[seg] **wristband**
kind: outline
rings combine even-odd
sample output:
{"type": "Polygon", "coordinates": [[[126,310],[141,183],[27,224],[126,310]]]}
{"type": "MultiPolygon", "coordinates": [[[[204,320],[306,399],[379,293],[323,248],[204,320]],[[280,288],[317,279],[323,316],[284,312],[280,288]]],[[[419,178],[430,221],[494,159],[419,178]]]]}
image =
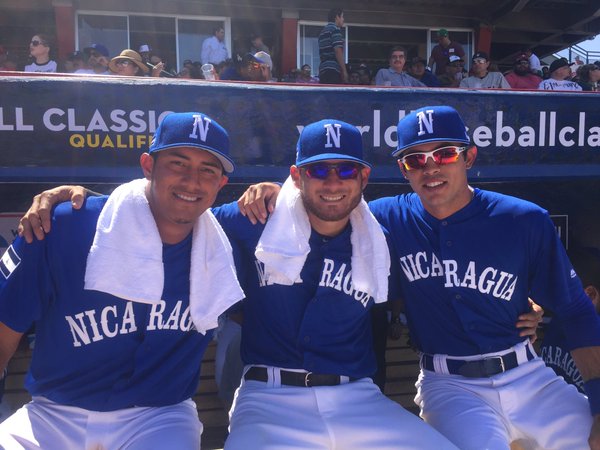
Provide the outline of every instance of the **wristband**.
{"type": "Polygon", "coordinates": [[[600,378],[595,378],[584,382],[584,389],[588,397],[589,402],[592,415],[600,414],[600,378]]]}

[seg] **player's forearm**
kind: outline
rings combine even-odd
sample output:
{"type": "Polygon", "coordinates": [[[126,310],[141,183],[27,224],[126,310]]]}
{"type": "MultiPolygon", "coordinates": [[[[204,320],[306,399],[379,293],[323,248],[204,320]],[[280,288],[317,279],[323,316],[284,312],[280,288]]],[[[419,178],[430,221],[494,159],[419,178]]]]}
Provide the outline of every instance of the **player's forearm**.
{"type": "Polygon", "coordinates": [[[594,416],[593,423],[588,442],[591,450],[596,450],[600,449],[600,413],[594,416]]]}
{"type": "Polygon", "coordinates": [[[585,382],[592,379],[600,379],[600,346],[595,346],[593,347],[588,347],[573,349],[571,352],[573,359],[585,382]]]}
{"type": "Polygon", "coordinates": [[[592,415],[596,418],[600,415],[600,346],[584,347],[571,350],[572,357],[584,380],[584,389],[588,397],[589,402],[592,415]]]}

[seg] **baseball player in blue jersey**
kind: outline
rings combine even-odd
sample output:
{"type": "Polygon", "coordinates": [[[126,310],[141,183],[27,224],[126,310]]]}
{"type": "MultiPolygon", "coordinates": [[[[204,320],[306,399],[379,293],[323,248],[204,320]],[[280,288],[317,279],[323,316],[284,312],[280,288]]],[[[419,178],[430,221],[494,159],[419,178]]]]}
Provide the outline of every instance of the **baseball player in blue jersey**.
{"type": "MultiPolygon", "coordinates": [[[[477,149],[470,144],[463,121],[455,110],[449,107],[426,107],[409,114],[398,125],[399,146],[393,155],[399,157],[400,170],[413,187],[414,193],[374,201],[369,205],[375,217],[389,232],[401,274],[402,292],[412,340],[421,353],[421,370],[416,401],[421,408],[421,416],[462,449],[507,449],[514,440],[529,448],[580,449],[599,448],[597,426],[600,409],[600,323],[567,257],[546,211],[526,201],[469,187],[466,173],[475,161],[477,149]],[[562,318],[569,348],[582,374],[589,401],[546,367],[514,324],[529,308],[529,296],[562,318]]],[[[272,208],[272,198],[268,198],[266,209],[263,188],[249,193],[247,213],[261,221],[272,208]]]]}
{"type": "Polygon", "coordinates": [[[34,322],[36,326],[36,343],[25,385],[34,399],[0,425],[0,448],[59,450],[82,448],[123,449],[199,449],[202,429],[192,397],[197,387],[202,356],[220,313],[243,296],[232,265],[231,247],[208,209],[234,167],[228,155],[229,141],[226,130],[202,113],[178,113],[167,116],[160,125],[148,153],[139,158],[145,179],[122,185],[109,197],[92,197],[77,211],[68,204],[58,205],[52,216],[52,232],[43,240],[28,244],[18,237],[0,260],[0,369],[5,367],[23,334],[34,322]],[[223,254],[218,274],[196,268],[210,258],[212,266],[216,262],[214,253],[223,254]]]}
{"type": "MultiPolygon", "coordinates": [[[[241,350],[245,367],[242,383],[236,394],[230,416],[230,432],[225,449],[327,448],[332,449],[452,449],[457,448],[435,430],[394,402],[385,397],[369,377],[376,367],[372,346],[370,310],[375,303],[388,299],[389,254],[384,232],[369,212],[361,195],[370,174],[370,165],[364,160],[361,133],[353,126],[339,120],[324,120],[306,126],[298,140],[296,165],[292,166],[279,198],[278,209],[266,225],[252,225],[241,213],[236,202],[212,210],[239,253],[236,258],[240,280],[245,292],[241,350]]],[[[389,297],[397,298],[399,286],[392,280],[389,297]]],[[[26,225],[29,230],[36,230],[40,222],[26,225]]]]}
{"type": "MultiPolygon", "coordinates": [[[[355,127],[339,120],[324,120],[305,126],[298,141],[296,161],[278,199],[278,207],[265,226],[252,224],[241,215],[237,202],[213,210],[231,240],[241,249],[244,265],[240,278],[245,293],[241,348],[245,371],[230,414],[230,433],[224,449],[326,448],[331,449],[446,449],[455,447],[429,426],[383,395],[370,378],[376,367],[372,346],[370,310],[375,303],[386,301],[389,260],[386,240],[381,228],[371,215],[362,197],[370,172],[370,165],[363,159],[361,134],[355,127]]],[[[391,283],[391,297],[396,296],[398,287],[391,283]]]]}
{"type": "Polygon", "coordinates": [[[567,257],[547,212],[536,205],[520,199],[469,187],[466,171],[475,163],[477,148],[471,145],[464,123],[455,109],[445,106],[419,108],[398,123],[398,148],[392,153],[415,193],[376,200],[370,204],[371,211],[389,232],[402,272],[402,288],[412,341],[421,352],[421,370],[416,401],[421,408],[422,417],[462,449],[508,449],[511,441],[518,440],[530,448],[574,449],[599,448],[600,397],[600,321],[567,257]],[[528,296],[561,318],[573,357],[582,374],[589,401],[554,373],[514,329],[515,318],[528,309],[528,296]]]}
{"type": "MultiPolygon", "coordinates": [[[[325,121],[307,126],[299,140],[297,164],[292,167],[288,191],[296,201],[285,201],[278,206],[291,217],[304,217],[302,225],[283,222],[283,230],[249,226],[234,203],[215,209],[214,213],[242,253],[241,279],[247,294],[242,344],[243,358],[247,365],[243,383],[238,393],[232,413],[228,448],[276,448],[294,445],[299,448],[445,448],[452,447],[415,418],[384,397],[367,377],[373,373],[375,365],[371,344],[368,312],[378,297],[367,292],[384,283],[372,283],[360,289],[355,286],[353,274],[362,260],[376,262],[367,258],[372,249],[364,250],[363,258],[353,259],[353,233],[363,220],[352,222],[351,215],[359,210],[360,196],[369,176],[369,167],[362,157],[362,143],[357,129],[339,121],[325,121]],[[284,239],[279,245],[291,259],[274,267],[284,270],[292,266],[297,267],[294,275],[286,285],[255,253],[257,246],[261,249],[261,259],[271,246],[262,241],[263,236],[284,239]],[[292,239],[295,230],[301,230],[306,240],[303,245],[292,239]],[[304,248],[298,266],[297,248],[304,248]],[[303,214],[290,205],[302,205],[303,214]]],[[[33,225],[25,220],[25,229],[43,235],[44,218],[36,216],[33,225]]],[[[397,274],[390,285],[390,298],[397,298],[397,274]]],[[[52,194],[37,204],[47,206],[52,194]]]]}
{"type": "MultiPolygon", "coordinates": [[[[554,316],[545,328],[543,341],[540,347],[540,354],[545,363],[569,383],[575,385],[580,392],[585,393],[584,386],[584,381],[574,362],[568,347],[568,342],[560,318],[554,316]]],[[[576,247],[569,250],[569,257],[584,287],[585,292],[594,306],[596,313],[600,315],[600,254],[596,248],[580,248],[576,247]]]]}

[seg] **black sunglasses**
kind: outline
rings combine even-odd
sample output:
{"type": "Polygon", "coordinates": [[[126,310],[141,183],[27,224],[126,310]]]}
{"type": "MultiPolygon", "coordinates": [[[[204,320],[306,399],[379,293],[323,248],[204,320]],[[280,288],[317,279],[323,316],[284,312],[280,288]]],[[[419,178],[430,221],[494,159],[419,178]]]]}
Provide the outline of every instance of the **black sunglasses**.
{"type": "Polygon", "coordinates": [[[45,45],[45,43],[39,40],[33,40],[29,43],[33,46],[36,47],[39,45],[45,45]]]}
{"type": "Polygon", "coordinates": [[[322,162],[317,162],[303,167],[307,176],[312,179],[326,180],[331,170],[334,170],[338,178],[342,180],[356,179],[360,170],[361,165],[351,162],[344,162],[335,164],[331,164],[322,162]]]}

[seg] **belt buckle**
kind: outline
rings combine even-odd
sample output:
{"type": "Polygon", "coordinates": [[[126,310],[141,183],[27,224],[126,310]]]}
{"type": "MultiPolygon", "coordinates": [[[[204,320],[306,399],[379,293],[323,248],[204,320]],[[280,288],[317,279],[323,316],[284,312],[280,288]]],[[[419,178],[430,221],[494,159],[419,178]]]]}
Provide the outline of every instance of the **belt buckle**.
{"type": "Polygon", "coordinates": [[[310,377],[312,374],[312,372],[307,372],[305,375],[304,383],[305,387],[312,387],[312,383],[310,379],[310,377]]]}
{"type": "Polygon", "coordinates": [[[496,360],[500,360],[499,361],[501,372],[498,373],[502,373],[506,372],[506,369],[504,361],[502,356],[498,355],[494,356],[484,358],[484,362],[496,360]]]}

